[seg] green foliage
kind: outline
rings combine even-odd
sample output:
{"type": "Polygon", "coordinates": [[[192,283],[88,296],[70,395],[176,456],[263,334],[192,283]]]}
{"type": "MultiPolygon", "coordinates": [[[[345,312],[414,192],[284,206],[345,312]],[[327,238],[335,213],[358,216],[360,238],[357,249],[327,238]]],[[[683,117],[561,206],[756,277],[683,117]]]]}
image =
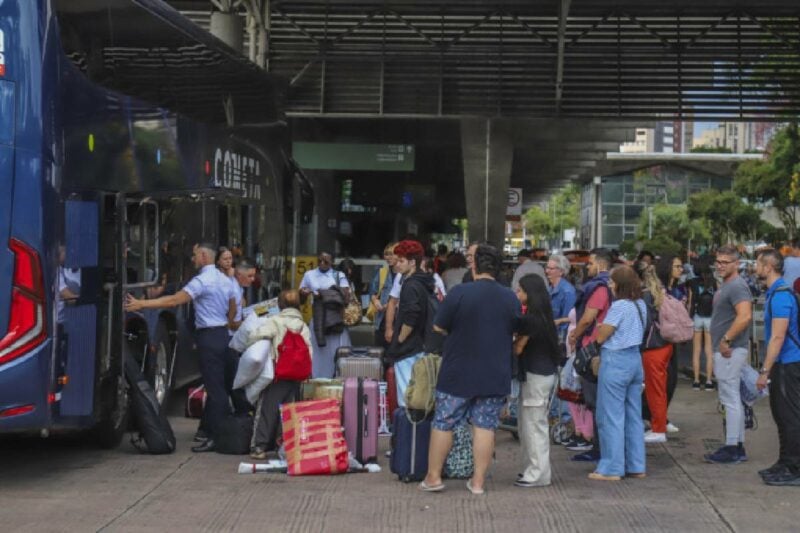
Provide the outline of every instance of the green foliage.
{"type": "Polygon", "coordinates": [[[704,220],[695,220],[690,216],[686,205],[657,204],[652,207],[652,219],[648,210],[644,210],[640,216],[637,228],[637,240],[643,243],[642,248],[650,250],[655,253],[664,252],[675,253],[692,245],[706,241],[711,236],[704,220]],[[652,224],[652,239],[649,238],[652,224]]]}
{"type": "Polygon", "coordinates": [[[619,251],[625,256],[629,258],[635,257],[638,252],[637,247],[637,240],[633,239],[625,239],[619,246],[619,251]]]}
{"type": "Polygon", "coordinates": [[[524,218],[527,230],[538,240],[559,241],[564,230],[578,228],[580,220],[580,192],[577,186],[571,184],[553,195],[547,203],[546,209],[535,205],[525,213],[524,218]]]}
{"type": "Polygon", "coordinates": [[[529,233],[537,240],[549,238],[552,234],[553,230],[553,218],[539,206],[532,206],[525,214],[525,224],[529,233]]]}
{"type": "Polygon", "coordinates": [[[687,212],[690,219],[703,221],[707,229],[710,240],[710,244],[718,246],[729,242],[762,239],[773,230],[773,226],[761,219],[761,212],[758,208],[743,201],[737,194],[732,191],[721,192],[712,190],[692,194],[687,201],[687,212]]]}
{"type": "Polygon", "coordinates": [[[679,255],[684,247],[682,244],[664,235],[658,235],[654,234],[654,238],[643,241],[642,249],[647,250],[659,256],[670,255],[679,255]]]}
{"type": "Polygon", "coordinates": [[[747,198],[750,202],[771,205],[777,209],[779,218],[786,228],[789,237],[797,236],[798,222],[798,201],[800,197],[797,193],[796,174],[800,173],[800,135],[796,124],[790,124],[776,133],[769,145],[765,159],[746,161],[740,165],[734,178],[734,190],[737,195],[747,198]]]}
{"type": "Polygon", "coordinates": [[[700,146],[696,146],[698,147],[694,147],[689,151],[692,153],[721,153],[730,154],[734,152],[730,148],[724,147],[700,146]]]}

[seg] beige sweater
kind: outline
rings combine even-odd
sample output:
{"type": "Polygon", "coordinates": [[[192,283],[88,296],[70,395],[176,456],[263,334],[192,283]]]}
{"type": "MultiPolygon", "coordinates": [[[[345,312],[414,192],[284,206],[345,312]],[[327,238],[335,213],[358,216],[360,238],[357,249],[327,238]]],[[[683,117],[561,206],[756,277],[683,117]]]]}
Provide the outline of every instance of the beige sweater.
{"type": "Polygon", "coordinates": [[[277,361],[278,355],[278,348],[282,342],[287,330],[290,330],[301,335],[305,342],[313,359],[314,355],[311,340],[310,330],[303,320],[302,314],[298,309],[288,308],[283,310],[277,315],[271,317],[263,324],[252,331],[246,342],[247,345],[251,345],[255,342],[262,339],[271,339],[271,355],[273,359],[277,361]]]}

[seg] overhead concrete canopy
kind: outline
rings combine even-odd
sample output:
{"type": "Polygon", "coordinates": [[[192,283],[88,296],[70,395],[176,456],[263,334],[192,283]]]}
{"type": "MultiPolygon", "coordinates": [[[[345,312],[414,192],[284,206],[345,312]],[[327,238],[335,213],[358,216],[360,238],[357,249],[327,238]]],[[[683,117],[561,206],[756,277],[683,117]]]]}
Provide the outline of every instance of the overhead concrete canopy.
{"type": "Polygon", "coordinates": [[[700,153],[607,153],[605,159],[597,165],[595,171],[597,176],[608,176],[637,170],[662,164],[674,164],[695,169],[702,172],[723,176],[732,176],[739,164],[745,161],[761,159],[764,155],[758,154],[732,154],[700,153]]]}

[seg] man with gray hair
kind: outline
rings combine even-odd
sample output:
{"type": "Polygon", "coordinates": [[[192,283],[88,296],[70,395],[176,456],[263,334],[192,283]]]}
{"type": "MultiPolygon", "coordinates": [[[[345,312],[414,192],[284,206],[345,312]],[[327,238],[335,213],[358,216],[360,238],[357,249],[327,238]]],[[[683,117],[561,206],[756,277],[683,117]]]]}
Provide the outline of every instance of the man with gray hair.
{"type": "Polygon", "coordinates": [[[748,359],[748,333],[752,316],[752,296],[748,285],[739,274],[739,254],[736,248],[731,246],[724,246],[718,249],[715,264],[723,282],[714,298],[710,329],[714,354],[714,373],[717,379],[719,400],[725,409],[726,425],[726,444],[713,453],[704,455],[707,462],[723,464],[733,464],[748,460],[744,448],[745,421],[744,406],[741,399],[740,384],[743,369],[748,359]]]}
{"type": "Polygon", "coordinates": [[[199,354],[200,369],[207,394],[207,399],[201,426],[205,428],[210,437],[198,446],[191,448],[195,452],[206,452],[216,450],[214,438],[220,423],[230,412],[225,377],[225,369],[228,359],[228,347],[229,341],[228,328],[229,316],[235,316],[237,294],[233,293],[231,281],[215,265],[216,253],[214,244],[202,242],[195,245],[193,249],[192,261],[199,274],[193,278],[177,293],[153,299],[138,299],[129,294],[126,298],[125,309],[131,313],[144,309],[153,309],[179,306],[190,302],[194,302],[196,331],[195,336],[199,354]]]}
{"type": "Polygon", "coordinates": [[[565,341],[569,323],[569,312],[574,308],[576,300],[576,293],[575,289],[566,279],[571,266],[569,260],[563,255],[555,254],[551,255],[545,267],[545,273],[551,298],[551,303],[554,319],[559,331],[559,337],[561,341],[565,341]]]}

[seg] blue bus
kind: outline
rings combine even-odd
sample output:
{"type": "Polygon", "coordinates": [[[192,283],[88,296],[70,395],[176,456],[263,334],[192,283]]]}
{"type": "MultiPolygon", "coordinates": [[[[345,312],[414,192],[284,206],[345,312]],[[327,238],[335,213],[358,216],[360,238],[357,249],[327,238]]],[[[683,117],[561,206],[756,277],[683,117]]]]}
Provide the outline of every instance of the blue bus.
{"type": "Polygon", "coordinates": [[[288,233],[313,196],[287,154],[291,143],[280,112],[282,84],[158,0],[0,0],[0,434],[22,432],[92,431],[101,446],[116,446],[125,432],[128,401],[122,361],[127,353],[137,358],[163,401],[173,389],[199,378],[193,335],[193,307],[134,314],[122,310],[125,292],[153,296],[176,291],[192,276],[191,246],[200,239],[216,240],[258,260],[261,284],[250,297],[259,300],[280,287],[288,233]]]}

